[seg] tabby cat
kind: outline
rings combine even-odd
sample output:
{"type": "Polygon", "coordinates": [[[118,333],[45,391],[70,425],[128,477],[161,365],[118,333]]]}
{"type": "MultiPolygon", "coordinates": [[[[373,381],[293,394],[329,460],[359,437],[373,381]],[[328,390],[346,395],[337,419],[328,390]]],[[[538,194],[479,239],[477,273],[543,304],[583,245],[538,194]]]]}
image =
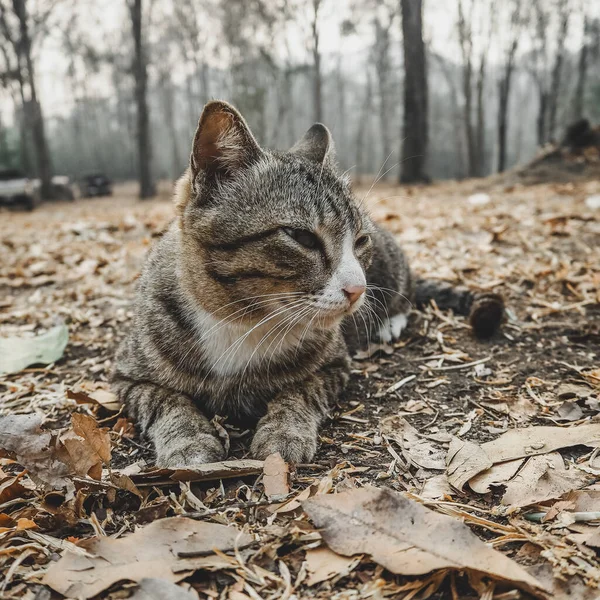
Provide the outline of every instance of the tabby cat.
{"type": "Polygon", "coordinates": [[[215,101],[205,106],[194,138],[189,167],[175,188],[176,218],[151,251],[139,280],[133,325],[118,352],[112,379],[114,388],[141,431],[154,445],[159,467],[192,467],[225,458],[225,450],[209,419],[218,414],[244,424],[257,424],[250,453],[261,460],[275,451],[294,463],[310,461],[316,452],[319,426],[327,415],[329,405],[345,387],[349,371],[349,344],[354,346],[368,339],[387,341],[398,338],[405,327],[411,300],[422,304],[436,298],[438,306],[473,316],[473,325],[480,334],[491,334],[502,318],[502,300],[494,296],[478,297],[467,290],[413,281],[406,258],[390,234],[374,224],[353,197],[348,180],[336,172],[333,142],[327,127],[316,123],[288,153],[276,153],[260,148],[241,115],[227,103],[215,101]]]}

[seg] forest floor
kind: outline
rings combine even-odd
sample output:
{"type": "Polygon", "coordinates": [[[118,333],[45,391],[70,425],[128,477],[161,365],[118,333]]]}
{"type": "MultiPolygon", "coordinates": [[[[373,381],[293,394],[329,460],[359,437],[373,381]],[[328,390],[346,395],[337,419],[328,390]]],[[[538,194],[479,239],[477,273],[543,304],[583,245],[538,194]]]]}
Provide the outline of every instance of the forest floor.
{"type": "MultiPolygon", "coordinates": [[[[394,347],[382,346],[354,357],[352,383],[321,433],[320,449],[313,464],[287,468],[272,457],[266,466],[247,458],[249,433],[217,424],[235,462],[196,473],[148,472],[153,456],[109,394],[107,380],[116,347],[129,325],[135,281],[147,249],[174,216],[166,189],[159,200],[136,201],[133,185],[118,188],[114,197],[44,205],[32,213],[0,212],[0,338],[32,336],[63,323],[70,338],[62,358],[49,366],[31,367],[0,378],[0,445],[8,451],[0,461],[0,598],[203,598],[236,600],[288,598],[413,598],[510,600],[523,597],[592,598],[600,597],[600,461],[600,290],[600,210],[591,199],[600,193],[600,182],[490,188],[485,180],[407,188],[379,184],[366,197],[374,217],[395,232],[419,274],[502,293],[507,303],[507,321],[489,342],[476,341],[464,319],[432,308],[413,315],[408,331],[394,347]]],[[[359,186],[357,196],[363,198],[369,189],[359,186]]]]}

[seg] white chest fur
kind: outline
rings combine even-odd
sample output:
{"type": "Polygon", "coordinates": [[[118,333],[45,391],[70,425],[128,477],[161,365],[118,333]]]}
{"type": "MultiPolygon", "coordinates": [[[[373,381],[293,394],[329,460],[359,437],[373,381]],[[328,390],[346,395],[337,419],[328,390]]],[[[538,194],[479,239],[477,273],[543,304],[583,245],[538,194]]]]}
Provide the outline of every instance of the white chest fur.
{"type": "Polygon", "coordinates": [[[301,341],[310,335],[305,325],[294,325],[293,315],[285,319],[271,319],[254,326],[235,323],[228,323],[227,319],[219,320],[206,311],[199,311],[195,316],[196,327],[199,335],[204,359],[209,365],[212,373],[218,376],[230,376],[243,372],[263,363],[265,368],[280,355],[298,346],[301,341]]]}

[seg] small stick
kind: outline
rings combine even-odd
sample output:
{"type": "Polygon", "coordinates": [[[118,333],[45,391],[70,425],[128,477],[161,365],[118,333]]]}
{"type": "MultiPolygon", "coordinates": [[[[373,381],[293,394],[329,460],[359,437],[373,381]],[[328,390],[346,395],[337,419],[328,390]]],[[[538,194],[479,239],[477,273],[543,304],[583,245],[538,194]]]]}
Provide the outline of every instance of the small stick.
{"type": "MultiPolygon", "coordinates": [[[[589,512],[567,512],[573,518],[575,522],[579,522],[596,521],[600,520],[600,512],[596,511],[589,512]]],[[[535,512],[533,513],[525,514],[524,516],[527,520],[535,522],[542,522],[544,518],[549,512],[535,512]]]]}
{"type": "Polygon", "coordinates": [[[488,362],[491,358],[489,355],[488,357],[467,363],[456,365],[437,367],[426,367],[425,370],[436,371],[442,371],[459,370],[479,365],[488,362]]]}
{"type": "Polygon", "coordinates": [[[207,511],[188,512],[182,513],[181,516],[187,517],[193,519],[199,519],[217,514],[226,510],[233,509],[243,509],[261,507],[278,504],[281,504],[292,498],[294,494],[288,494],[288,495],[277,499],[269,500],[251,501],[235,503],[216,508],[205,510],[207,511]]]}

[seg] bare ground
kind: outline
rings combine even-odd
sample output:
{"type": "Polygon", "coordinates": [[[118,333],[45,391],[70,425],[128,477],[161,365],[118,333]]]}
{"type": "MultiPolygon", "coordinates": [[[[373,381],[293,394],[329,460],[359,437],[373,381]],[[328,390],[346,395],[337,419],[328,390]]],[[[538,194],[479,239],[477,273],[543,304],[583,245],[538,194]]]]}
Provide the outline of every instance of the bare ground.
{"type": "MultiPolygon", "coordinates": [[[[445,472],[418,465],[411,455],[380,432],[381,418],[400,414],[434,450],[445,453],[451,436],[482,443],[508,430],[533,425],[572,426],[593,421],[598,413],[600,350],[600,210],[586,207],[584,199],[600,192],[600,182],[590,182],[486,189],[490,202],[475,205],[467,199],[482,186],[482,182],[448,183],[422,188],[375,187],[365,199],[375,217],[396,233],[419,274],[500,292],[506,299],[509,316],[501,332],[488,342],[475,341],[463,319],[431,309],[415,314],[402,342],[356,358],[352,383],[321,434],[321,447],[313,465],[300,465],[292,475],[292,493],[315,484],[330,492],[370,485],[418,495],[429,507],[464,520],[478,535],[552,585],[552,574],[572,583],[554,582],[556,595],[597,598],[600,563],[594,551],[568,538],[574,532],[565,526],[532,524],[519,511],[499,510],[503,487],[484,495],[448,490],[438,495],[422,487],[445,472]],[[566,396],[559,386],[571,383],[590,392],[566,396]],[[512,539],[502,527],[515,530],[512,539]]],[[[48,367],[37,367],[0,378],[0,410],[6,414],[39,413],[47,428],[66,427],[72,411],[87,412],[112,429],[113,469],[153,458],[144,442],[131,435],[120,415],[67,397],[67,391],[105,389],[114,351],[128,325],[135,279],[148,247],[173,216],[166,185],[159,201],[137,202],[129,185],[110,198],[44,205],[32,214],[0,211],[0,336],[21,335],[47,328],[61,320],[68,324],[70,339],[63,359],[48,367]]],[[[264,499],[260,477],[196,484],[171,484],[145,488],[143,500],[121,490],[115,496],[80,482],[81,504],[76,510],[57,494],[49,496],[31,484],[21,496],[0,503],[8,527],[0,530],[0,567],[9,577],[5,597],[50,598],[39,584],[44,571],[63,552],[53,539],[83,540],[94,535],[122,536],[138,523],[193,510],[188,493],[213,510],[205,519],[248,527],[259,535],[280,527],[259,555],[247,555],[247,569],[265,568],[275,576],[255,580],[245,571],[199,572],[188,578],[202,598],[303,598],[403,598],[417,590],[421,597],[451,598],[479,596],[460,575],[441,577],[435,586],[423,576],[421,589],[412,578],[391,575],[365,557],[350,575],[308,587],[302,577],[304,552],[310,543],[299,534],[312,528],[305,515],[282,513],[274,517],[252,503],[264,499]],[[13,525],[21,518],[31,518],[39,535],[34,541],[13,525]],[[24,548],[35,549],[19,561],[24,548]]],[[[249,433],[227,428],[234,457],[245,458],[249,433]]],[[[590,458],[589,449],[579,446],[562,452],[567,460],[584,465],[590,458]]],[[[516,598],[521,594],[509,584],[488,588],[488,598],[516,598]]],[[[9,459],[1,459],[0,487],[22,469],[9,459]]],[[[124,597],[123,584],[117,584],[101,597],[124,597]]],[[[369,190],[360,188],[356,195],[364,198],[369,190]]]]}

